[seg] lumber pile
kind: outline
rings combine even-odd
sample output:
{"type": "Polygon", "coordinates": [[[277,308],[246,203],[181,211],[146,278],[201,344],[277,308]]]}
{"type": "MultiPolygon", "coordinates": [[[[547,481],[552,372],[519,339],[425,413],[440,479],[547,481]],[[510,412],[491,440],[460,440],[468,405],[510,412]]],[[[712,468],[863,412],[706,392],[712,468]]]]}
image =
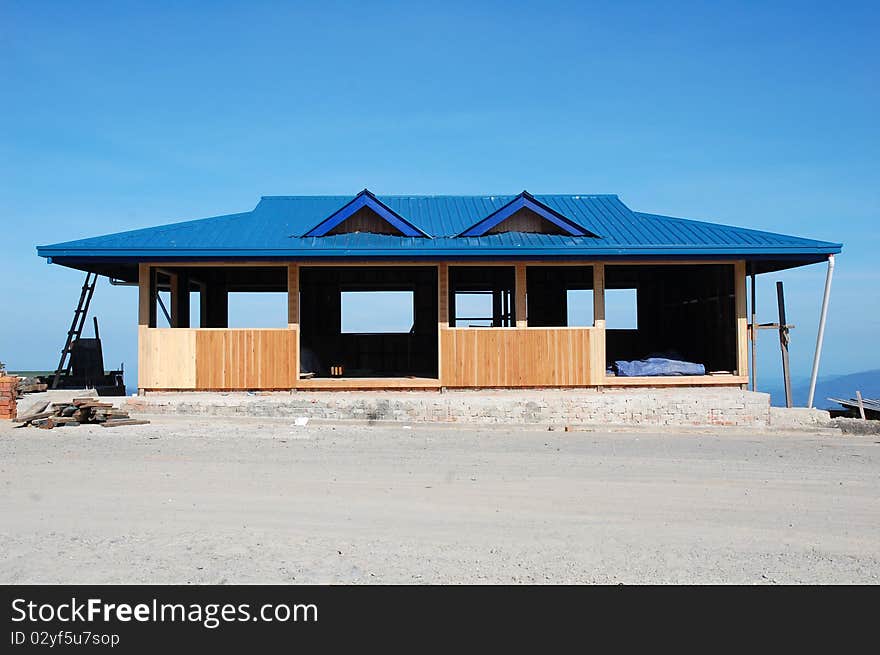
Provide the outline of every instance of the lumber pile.
{"type": "Polygon", "coordinates": [[[17,391],[18,377],[10,376],[2,376],[0,379],[0,419],[15,419],[17,410],[17,391]]]}
{"type": "Polygon", "coordinates": [[[23,377],[18,379],[17,389],[19,397],[20,396],[26,393],[45,392],[48,388],[48,384],[41,382],[40,377],[23,377]]]}
{"type": "Polygon", "coordinates": [[[106,428],[128,425],[140,425],[149,424],[148,420],[132,419],[126,411],[114,407],[112,403],[101,402],[94,398],[81,398],[66,402],[47,403],[30,414],[16,419],[20,424],[18,427],[30,426],[45,429],[86,424],[98,424],[106,428]]]}
{"type": "Polygon", "coordinates": [[[880,399],[863,398],[858,391],[856,398],[845,399],[835,398],[828,398],[828,400],[838,403],[848,409],[852,415],[856,415],[863,419],[880,419],[880,399]]]}

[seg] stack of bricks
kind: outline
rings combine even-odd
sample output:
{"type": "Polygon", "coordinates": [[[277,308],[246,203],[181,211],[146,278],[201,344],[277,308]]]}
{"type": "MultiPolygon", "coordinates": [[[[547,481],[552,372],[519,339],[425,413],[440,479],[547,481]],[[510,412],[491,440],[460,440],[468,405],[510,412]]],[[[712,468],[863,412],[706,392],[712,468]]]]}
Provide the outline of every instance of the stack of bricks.
{"type": "Polygon", "coordinates": [[[12,419],[16,418],[17,405],[16,398],[16,390],[18,382],[18,377],[0,376],[0,419],[12,419]]]}

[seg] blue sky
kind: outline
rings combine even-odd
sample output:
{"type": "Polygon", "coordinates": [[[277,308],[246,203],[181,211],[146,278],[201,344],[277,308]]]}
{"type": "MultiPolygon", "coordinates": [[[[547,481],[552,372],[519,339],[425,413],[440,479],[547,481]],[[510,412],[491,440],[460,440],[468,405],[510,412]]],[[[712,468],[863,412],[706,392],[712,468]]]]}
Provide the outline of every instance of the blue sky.
{"type": "MultiPolygon", "coordinates": [[[[880,368],[876,343],[880,325],[877,221],[880,216],[880,132],[878,124],[880,33],[879,3],[680,3],[572,2],[318,3],[4,2],[0,2],[0,132],[1,294],[5,307],[0,327],[0,359],[14,368],[53,368],[71,315],[82,276],[35,257],[34,245],[187,219],[252,209],[262,194],[354,193],[366,186],[378,193],[617,193],[634,210],[716,221],[846,243],[835,278],[822,374],[880,368]]],[[[796,378],[809,374],[825,268],[814,266],[759,279],[759,321],[775,321],[775,279],[785,280],[793,336],[792,361],[796,378]]],[[[101,321],[106,363],[136,365],[136,291],[101,282],[93,306],[101,321]]],[[[776,338],[762,336],[760,363],[766,383],[780,379],[776,338]]]]}

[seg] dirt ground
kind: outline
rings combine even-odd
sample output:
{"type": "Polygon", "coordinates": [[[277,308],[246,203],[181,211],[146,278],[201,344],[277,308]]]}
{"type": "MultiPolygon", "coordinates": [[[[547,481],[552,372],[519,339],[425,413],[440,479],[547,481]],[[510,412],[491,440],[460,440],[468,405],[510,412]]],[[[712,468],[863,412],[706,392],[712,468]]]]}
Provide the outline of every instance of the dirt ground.
{"type": "Polygon", "coordinates": [[[880,582],[880,441],[875,437],[726,433],[552,432],[529,429],[470,429],[442,427],[295,425],[290,420],[157,417],[151,425],[109,429],[84,426],[50,430],[0,428],[0,583],[739,583],[880,582]]]}

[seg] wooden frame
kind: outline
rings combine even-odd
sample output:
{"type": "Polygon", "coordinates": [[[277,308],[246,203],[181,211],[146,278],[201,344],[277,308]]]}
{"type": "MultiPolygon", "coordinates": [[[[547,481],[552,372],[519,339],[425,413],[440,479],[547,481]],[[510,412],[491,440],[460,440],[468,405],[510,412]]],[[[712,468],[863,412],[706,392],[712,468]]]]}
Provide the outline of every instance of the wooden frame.
{"type": "Polygon", "coordinates": [[[748,382],[748,321],[746,313],[746,268],[743,260],[595,261],[504,260],[439,262],[379,260],[375,261],[352,261],[300,260],[293,262],[174,262],[171,267],[287,267],[288,309],[288,329],[155,328],[155,270],[168,264],[139,263],[139,389],[437,389],[443,387],[529,387],[586,386],[590,387],[673,386],[740,386],[748,382]],[[437,267],[438,293],[438,378],[341,378],[299,379],[300,319],[299,292],[301,267],[412,266],[433,266],[437,267]],[[719,264],[734,265],[737,345],[737,375],[623,378],[605,376],[605,266],[610,263],[622,266],[719,264]],[[527,316],[526,267],[530,265],[551,266],[591,266],[593,271],[594,311],[593,328],[529,328],[527,316]],[[449,267],[454,265],[515,267],[515,328],[457,328],[449,325],[449,267]],[[520,363],[548,361],[553,353],[553,363],[544,374],[520,363]],[[246,369],[234,375],[224,367],[238,363],[246,369]],[[468,372],[461,372],[464,361],[470,362],[468,372]],[[206,371],[216,365],[222,373],[206,371]],[[558,344],[557,352],[548,344],[558,344]],[[232,336],[217,336],[220,331],[232,336]],[[280,365],[269,360],[283,360],[280,365]]]}

